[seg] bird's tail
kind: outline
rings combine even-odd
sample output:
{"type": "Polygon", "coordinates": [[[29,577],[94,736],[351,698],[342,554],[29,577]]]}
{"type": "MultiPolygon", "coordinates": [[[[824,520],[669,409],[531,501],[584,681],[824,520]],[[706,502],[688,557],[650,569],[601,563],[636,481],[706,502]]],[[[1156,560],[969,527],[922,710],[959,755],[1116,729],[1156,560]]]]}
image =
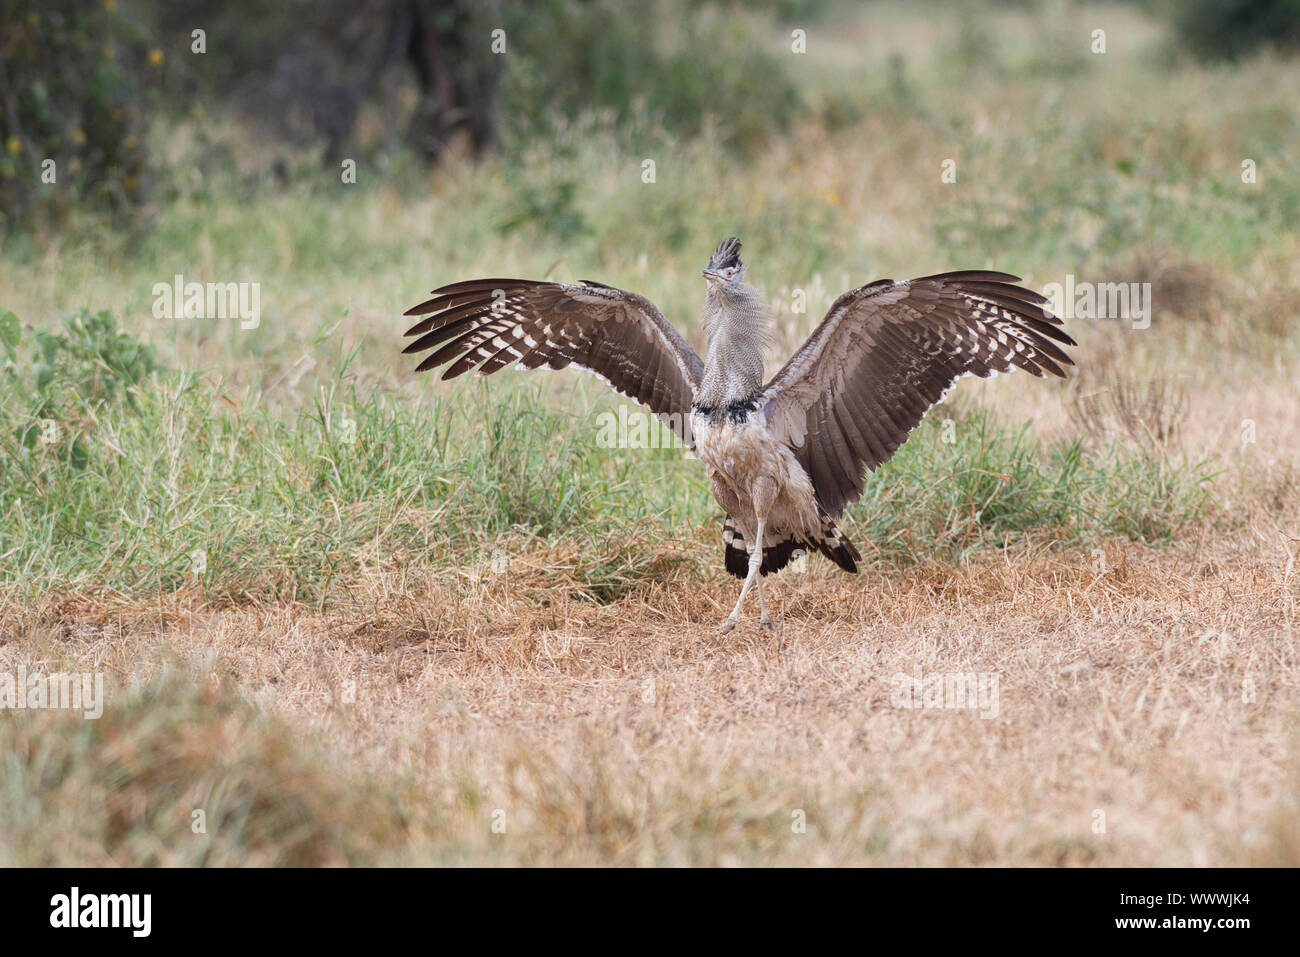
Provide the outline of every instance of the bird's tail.
{"type": "MultiPolygon", "coordinates": [[[[821,518],[821,532],[816,541],[805,541],[792,536],[764,547],[760,575],[766,575],[779,571],[791,561],[795,551],[818,551],[846,572],[855,573],[861,557],[854,545],[840,531],[833,520],[823,512],[821,518]]],[[[748,573],[748,549],[743,534],[731,517],[727,516],[724,523],[724,558],[727,571],[737,578],[744,579],[748,573]]]]}
{"type": "Polygon", "coordinates": [[[846,572],[857,573],[857,563],[862,557],[852,542],[843,535],[832,518],[822,512],[822,538],[816,545],[822,554],[846,572]]]}

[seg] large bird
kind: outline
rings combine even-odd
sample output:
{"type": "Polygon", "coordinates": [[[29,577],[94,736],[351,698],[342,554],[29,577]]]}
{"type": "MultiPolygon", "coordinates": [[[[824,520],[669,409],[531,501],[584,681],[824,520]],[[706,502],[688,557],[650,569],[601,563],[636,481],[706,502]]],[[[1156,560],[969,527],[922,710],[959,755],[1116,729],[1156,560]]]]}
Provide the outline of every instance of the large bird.
{"type": "Polygon", "coordinates": [[[615,390],[642,403],[672,427],[705,465],[716,500],[725,512],[724,554],[726,570],[744,581],[735,609],[722,623],[722,635],[734,628],[751,585],[758,581],[761,626],[771,628],[760,576],[781,570],[796,551],[818,551],[845,571],[856,572],[860,554],[834,522],[864,489],[865,473],[888,461],[930,408],[964,375],[986,376],[1015,369],[1064,377],[1063,364],[1074,364],[1058,344],[1076,345],[1044,307],[1048,299],[1016,284],[1019,277],[988,270],[948,272],[905,281],[880,280],[841,294],[808,340],[769,383],[763,384],[760,348],[768,322],[768,309],[758,290],[747,282],[738,239],[730,236],[717,247],[702,274],[707,282],[702,319],[709,344],[704,360],[700,357],[655,306],[640,295],[592,281],[568,283],[514,279],[479,279],[443,286],[405,315],[424,317],[409,329],[406,353],[434,352],[419,363],[417,372],[445,365],[444,380],[474,369],[486,376],[511,363],[526,369],[581,366],[603,377],[615,390]]]}

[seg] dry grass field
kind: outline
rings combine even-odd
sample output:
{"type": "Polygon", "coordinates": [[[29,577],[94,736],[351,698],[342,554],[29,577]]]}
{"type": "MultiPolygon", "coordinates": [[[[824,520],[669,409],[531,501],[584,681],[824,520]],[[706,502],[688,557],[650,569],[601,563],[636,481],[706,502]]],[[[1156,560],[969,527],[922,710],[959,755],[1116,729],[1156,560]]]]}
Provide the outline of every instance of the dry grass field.
{"type": "Polygon", "coordinates": [[[776,636],[747,627],[719,647],[712,634],[735,589],[719,576],[671,576],[613,605],[520,599],[519,588],[562,595],[565,556],[538,552],[512,557],[509,577],[450,575],[411,592],[373,581],[352,607],[322,613],[296,605],[214,610],[183,595],[125,610],[51,604],[4,647],[6,666],[95,662],[126,684],[98,723],[53,714],[28,727],[6,727],[7,789],[40,785],[41,801],[23,805],[5,849],[22,861],[105,864],[394,863],[1289,865],[1300,859],[1296,776],[1297,611],[1291,552],[1278,536],[1244,534],[1228,547],[1192,540],[1159,552],[1118,544],[1106,549],[1106,572],[1089,553],[1048,554],[1030,548],[970,563],[851,578],[789,575],[774,590],[786,623],[776,636]],[[989,673],[998,676],[996,708],[957,710],[895,707],[895,674],[989,673]],[[239,841],[191,834],[192,808],[211,808],[210,833],[239,832],[239,841]],[[57,847],[39,839],[53,819],[65,821],[57,847]],[[48,737],[70,733],[94,739],[51,749],[48,737]]]}
{"type": "Polygon", "coordinates": [[[100,719],[53,710],[0,713],[0,865],[484,864],[749,865],[1300,865],[1300,408],[1294,384],[1300,371],[1300,139],[1292,99],[1300,67],[1265,55],[1228,70],[1161,58],[1162,29],[1130,8],[1063,4],[1045,14],[996,8],[994,68],[967,77],[951,64],[958,26],[899,7],[842,25],[802,81],[824,110],[734,169],[709,141],[659,142],[659,185],[639,182],[640,156],[598,128],[514,167],[453,158],[432,173],[403,168],[352,191],[312,183],[248,195],[259,158],[237,126],[157,131],[175,157],[221,138],[251,170],[179,192],[144,239],[112,236],[94,220],[0,266],[0,303],[23,321],[19,357],[37,329],[61,334],[52,400],[36,408],[20,362],[0,372],[0,673],[102,671],[109,687],[100,719]],[[645,292],[698,343],[699,269],[719,237],[744,237],[751,277],[772,299],[777,320],[769,371],[803,338],[844,283],[984,266],[1018,272],[1036,289],[1066,276],[1152,284],[1152,324],[1070,319],[1078,374],[1063,384],[1018,375],[964,383],[871,483],[845,525],[865,556],[861,574],[847,577],[816,557],[768,586],[779,631],[759,631],[756,608],[723,642],[714,635],[739,586],[721,568],[720,519],[696,462],[644,450],[596,448],[595,415],[618,404],[578,372],[436,383],[399,355],[402,311],[439,283],[486,274],[593,278],[645,292]],[[153,319],[150,288],[176,274],[261,282],[265,311],[259,328],[153,319]],[[541,193],[567,178],[584,184],[583,231],[567,239],[497,231],[523,189],[541,193]],[[82,307],[111,310],[124,343],[153,346],[157,368],[139,376],[77,351],[77,328],[60,322],[82,307]],[[839,127],[824,116],[858,88],[872,92],[859,117],[839,127]],[[1103,17],[1113,41],[1104,61],[1087,55],[1088,26],[1103,17]],[[899,676],[923,679],[916,707],[904,707],[899,676]],[[958,703],[946,695],[967,676],[984,696],[958,703]],[[791,288],[815,289],[806,315],[789,311],[791,288]],[[956,153],[959,184],[940,183],[940,161],[956,153]],[[1259,184],[1239,183],[1242,157],[1259,161],[1259,184]],[[51,439],[23,439],[50,418],[61,424],[51,439]]]}

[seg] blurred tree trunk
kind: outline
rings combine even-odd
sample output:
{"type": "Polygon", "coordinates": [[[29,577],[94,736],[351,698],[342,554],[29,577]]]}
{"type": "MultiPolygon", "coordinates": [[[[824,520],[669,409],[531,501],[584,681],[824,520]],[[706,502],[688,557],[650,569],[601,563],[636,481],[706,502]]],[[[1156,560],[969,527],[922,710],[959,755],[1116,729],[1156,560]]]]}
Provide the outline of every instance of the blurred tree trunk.
{"type": "Polygon", "coordinates": [[[422,95],[408,131],[408,140],[414,149],[434,162],[460,134],[466,135],[475,154],[498,147],[500,140],[499,96],[505,55],[492,52],[492,30],[504,28],[498,3],[467,0],[407,0],[410,20],[407,54],[416,71],[422,95]]]}
{"type": "Polygon", "coordinates": [[[411,116],[391,107],[383,112],[390,129],[429,161],[435,161],[461,136],[475,154],[497,147],[500,139],[500,96],[505,55],[492,53],[492,30],[505,29],[501,0],[290,0],[268,5],[262,0],[235,0],[213,7],[208,0],[170,0],[158,13],[161,34],[187,34],[194,23],[204,23],[210,34],[237,38],[228,55],[205,62],[205,81],[212,92],[228,97],[241,113],[259,123],[267,133],[299,145],[323,140],[326,160],[331,164],[354,154],[357,120],[368,103],[380,103],[397,88],[394,77],[411,69],[417,103],[411,116]]]}

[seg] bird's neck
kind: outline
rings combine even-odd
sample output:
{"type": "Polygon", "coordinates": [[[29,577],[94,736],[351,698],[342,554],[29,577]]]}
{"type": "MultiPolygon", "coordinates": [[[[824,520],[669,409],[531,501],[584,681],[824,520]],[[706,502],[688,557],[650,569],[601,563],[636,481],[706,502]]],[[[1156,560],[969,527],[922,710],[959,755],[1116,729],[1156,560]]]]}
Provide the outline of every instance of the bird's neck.
{"type": "Polygon", "coordinates": [[[736,296],[710,296],[706,298],[704,319],[709,341],[701,384],[695,400],[697,406],[721,408],[753,398],[762,388],[763,367],[761,349],[767,326],[766,306],[756,290],[736,296]]]}

